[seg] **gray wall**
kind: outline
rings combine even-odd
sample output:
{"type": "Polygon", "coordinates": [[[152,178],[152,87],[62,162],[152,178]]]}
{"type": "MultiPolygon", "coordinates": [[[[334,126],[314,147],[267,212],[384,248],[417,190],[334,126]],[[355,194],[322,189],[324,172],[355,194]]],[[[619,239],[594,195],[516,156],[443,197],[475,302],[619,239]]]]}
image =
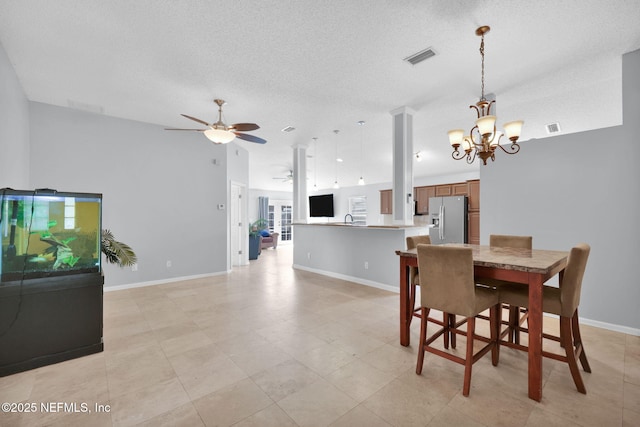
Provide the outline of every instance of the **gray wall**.
{"type": "Polygon", "coordinates": [[[1,44],[0,45],[0,188],[8,187],[16,189],[29,189],[29,103],[12,66],[1,44]]]}
{"type": "MultiPolygon", "coordinates": [[[[105,286],[167,280],[171,278],[222,272],[227,271],[227,209],[217,209],[218,204],[227,204],[229,158],[226,151],[237,148],[235,144],[213,145],[200,134],[168,132],[159,126],[38,103],[30,103],[31,167],[30,188],[48,187],[66,191],[96,192],[103,194],[103,228],[111,229],[116,238],[132,246],[139,258],[138,271],[105,264],[105,286]],[[170,259],[172,266],[167,268],[166,263],[170,259]],[[221,161],[214,165],[213,158],[221,161]]],[[[248,169],[246,151],[242,150],[242,160],[231,160],[236,180],[246,179],[248,173],[243,173],[241,164],[245,161],[244,170],[248,169]]]]}
{"type": "Polygon", "coordinates": [[[638,219],[640,212],[640,146],[638,142],[640,131],[640,50],[623,56],[623,76],[624,122],[622,126],[553,137],[536,141],[524,142],[520,153],[512,157],[498,152],[495,162],[481,168],[481,242],[487,245],[489,233],[533,235],[534,248],[567,250],[579,242],[589,243],[592,249],[583,283],[580,316],[596,324],[600,322],[630,328],[630,332],[640,332],[640,283],[637,272],[637,257],[640,252],[640,227],[638,219]]]}

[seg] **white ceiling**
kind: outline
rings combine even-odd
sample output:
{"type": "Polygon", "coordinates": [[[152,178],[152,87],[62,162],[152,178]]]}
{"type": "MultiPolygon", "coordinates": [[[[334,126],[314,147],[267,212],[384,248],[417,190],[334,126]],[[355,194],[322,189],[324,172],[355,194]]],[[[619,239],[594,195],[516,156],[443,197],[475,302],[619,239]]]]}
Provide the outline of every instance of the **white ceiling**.
{"type": "MultiPolygon", "coordinates": [[[[178,128],[199,126],[180,116],[180,112],[211,122],[215,120],[214,98],[226,99],[225,123],[257,122],[262,128],[250,133],[268,140],[266,146],[235,140],[250,152],[250,187],[288,191],[292,185],[272,177],[285,177],[292,166],[292,144],[309,144],[309,185],[330,188],[337,174],[341,186],[355,185],[362,170],[366,183],[391,182],[391,111],[404,105],[414,109],[414,149],[425,155],[425,160],[413,166],[416,177],[474,171],[480,166],[452,160],[446,132],[452,128],[470,129],[476,114],[467,107],[480,95],[480,39],[473,33],[480,24],[493,28],[486,38],[486,91],[497,95],[498,124],[520,118],[525,120],[521,155],[526,155],[527,140],[547,137],[544,125],[558,121],[564,134],[621,124],[621,54],[640,48],[640,1],[552,0],[523,1],[329,0],[182,1],[168,0],[118,0],[100,1],[0,0],[0,40],[21,82],[29,100],[102,112],[107,115],[178,128]],[[435,57],[413,67],[402,59],[430,46],[438,53],[435,57]],[[335,166],[336,145],[344,162],[335,166]],[[280,132],[286,125],[297,128],[291,133],[280,132]],[[318,137],[316,149],[311,138],[318,137]],[[361,140],[364,154],[360,161],[361,140]]],[[[184,134],[175,132],[176,144],[184,134]]],[[[496,161],[508,161],[501,153],[496,161]]],[[[202,135],[202,144],[211,143],[202,135]]]]}

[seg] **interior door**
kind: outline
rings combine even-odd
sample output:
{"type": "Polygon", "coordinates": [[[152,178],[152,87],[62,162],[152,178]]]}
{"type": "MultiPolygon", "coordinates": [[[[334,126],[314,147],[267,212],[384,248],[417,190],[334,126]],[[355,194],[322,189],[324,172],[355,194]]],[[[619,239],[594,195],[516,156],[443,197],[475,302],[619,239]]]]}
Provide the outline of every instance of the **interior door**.
{"type": "Polygon", "coordinates": [[[279,242],[287,243],[292,241],[292,219],[293,215],[292,208],[292,203],[289,201],[269,201],[269,215],[268,219],[270,232],[274,233],[275,232],[279,233],[279,242]]]}

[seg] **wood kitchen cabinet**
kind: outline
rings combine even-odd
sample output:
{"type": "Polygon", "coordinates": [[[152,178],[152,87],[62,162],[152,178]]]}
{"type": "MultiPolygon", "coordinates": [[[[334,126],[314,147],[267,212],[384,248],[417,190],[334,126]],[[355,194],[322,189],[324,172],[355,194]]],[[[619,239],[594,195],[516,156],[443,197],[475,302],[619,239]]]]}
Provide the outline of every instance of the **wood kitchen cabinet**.
{"type": "Polygon", "coordinates": [[[392,190],[380,190],[380,214],[392,214],[392,205],[393,207],[392,198],[392,190]]]}
{"type": "Polygon", "coordinates": [[[457,196],[463,196],[468,195],[468,186],[467,182],[462,182],[464,183],[456,183],[451,185],[452,189],[452,195],[457,196]]]}
{"type": "Polygon", "coordinates": [[[471,244],[476,244],[476,245],[480,244],[480,211],[474,212],[468,212],[468,243],[471,244]]]}
{"type": "Polygon", "coordinates": [[[415,198],[417,203],[416,210],[416,214],[429,214],[428,208],[429,202],[429,198],[435,197],[436,193],[435,186],[425,186],[421,187],[415,187],[415,198]]]}
{"type": "Polygon", "coordinates": [[[468,186],[468,191],[469,203],[468,207],[469,211],[480,211],[480,180],[471,180],[467,182],[468,186]]]}
{"type": "Polygon", "coordinates": [[[444,197],[453,195],[452,189],[452,185],[450,184],[447,184],[443,185],[439,185],[435,186],[435,196],[438,197],[444,197]]]}

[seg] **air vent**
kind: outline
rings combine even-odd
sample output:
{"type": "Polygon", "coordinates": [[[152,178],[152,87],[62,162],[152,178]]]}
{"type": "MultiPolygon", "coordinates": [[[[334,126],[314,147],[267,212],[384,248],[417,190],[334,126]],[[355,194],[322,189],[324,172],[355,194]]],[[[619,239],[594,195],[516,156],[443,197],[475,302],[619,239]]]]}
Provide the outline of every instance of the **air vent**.
{"type": "Polygon", "coordinates": [[[419,63],[436,55],[436,52],[430,47],[426,49],[408,57],[404,58],[404,62],[405,60],[413,65],[415,65],[419,63]]]}
{"type": "Polygon", "coordinates": [[[283,132],[291,132],[295,130],[295,128],[291,126],[287,126],[284,128],[280,130],[283,132]]]}
{"type": "Polygon", "coordinates": [[[553,134],[561,132],[561,129],[559,123],[556,122],[556,123],[547,124],[546,126],[546,130],[548,134],[553,134]]]}

